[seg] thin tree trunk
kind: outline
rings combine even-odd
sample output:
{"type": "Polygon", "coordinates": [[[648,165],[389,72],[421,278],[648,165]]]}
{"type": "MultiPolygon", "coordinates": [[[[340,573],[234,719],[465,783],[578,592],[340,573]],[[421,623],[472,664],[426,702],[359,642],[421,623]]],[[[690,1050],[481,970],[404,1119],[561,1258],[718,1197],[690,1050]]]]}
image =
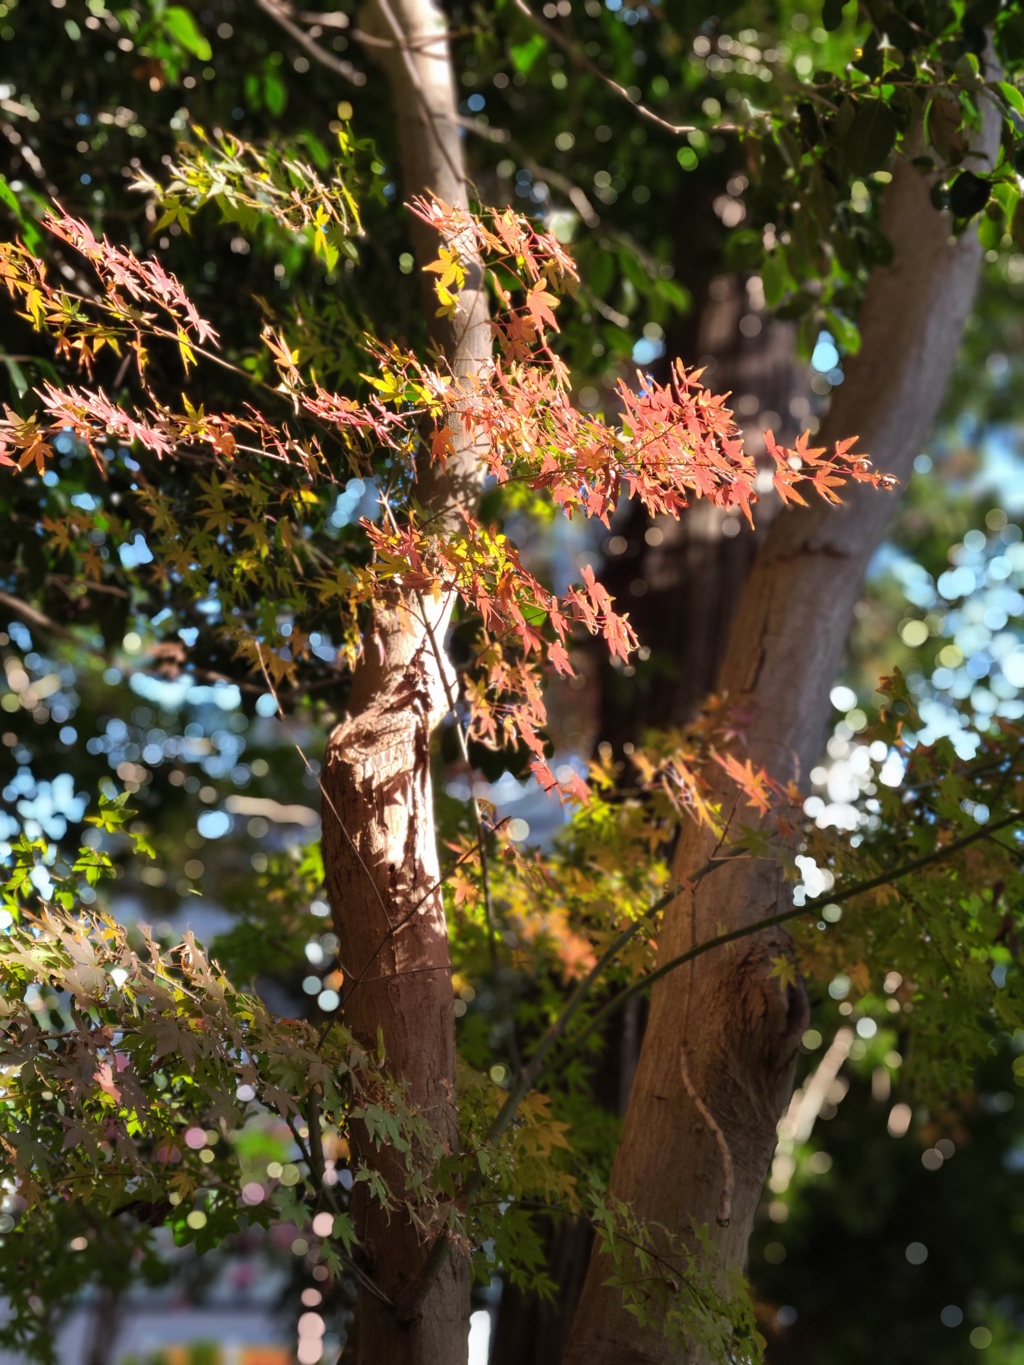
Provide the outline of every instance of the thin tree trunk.
{"type": "MultiPolygon", "coordinates": [[[[770,931],[704,957],[654,987],[648,1028],[613,1177],[612,1190],[644,1219],[664,1225],[684,1240],[701,1224],[709,1230],[709,1251],[698,1258],[705,1280],[721,1288],[744,1266],[749,1236],[776,1138],[776,1124],[790,1096],[797,1048],[807,1017],[804,993],[771,977],[772,960],[790,952],[787,935],[770,931]]],[[[748,731],[752,758],[781,779],[802,780],[819,753],[834,679],[865,569],[895,510],[891,495],[854,487],[838,510],[819,505],[777,518],[758,557],[740,604],[720,675],[720,685],[753,719],[748,731]]],[[[974,293],[981,250],[972,231],[951,242],[949,218],[930,207],[928,183],[912,166],[897,163],[884,209],[884,228],[893,246],[892,265],[874,272],[860,316],[863,348],[837,392],[822,434],[823,443],[858,433],[877,466],[905,481],[935,419],[974,293]]],[[[663,961],[724,929],[739,928],[786,905],[788,893],[775,864],[765,859],[727,862],[669,909],[659,947],[663,961]]],[[[699,1345],[673,1346],[656,1324],[642,1328],[624,1310],[605,1258],[594,1255],[565,1359],[567,1365],[647,1365],[708,1360],[699,1345]]],[[[673,877],[683,884],[714,850],[707,833],[690,826],[679,843],[673,877]]],[[[989,114],[986,149],[993,153],[999,126],[989,114]]]]}
{"type": "MultiPolygon", "coordinates": [[[[324,772],[323,847],[326,879],[342,961],[353,976],[346,984],[345,1021],[371,1049],[383,1042],[387,1070],[406,1087],[407,1099],[427,1122],[440,1150],[457,1151],[454,1014],[447,930],[440,893],[429,764],[431,733],[447,710],[448,665],[441,653],[451,607],[412,596],[379,608],[353,681],[349,716],[330,736],[324,772]]],[[[455,1249],[420,1301],[414,1293],[439,1216],[417,1208],[426,1232],[402,1210],[388,1214],[362,1187],[354,1203],[361,1248],[380,1296],[362,1289],[358,1309],[358,1360],[367,1365],[457,1365],[466,1359],[469,1305],[468,1263],[455,1249]]],[[[379,49],[394,95],[406,197],[432,192],[453,206],[468,207],[445,17],[431,0],[374,0],[363,18],[364,28],[394,45],[379,49]]],[[[434,318],[436,307],[427,277],[424,300],[433,340],[458,376],[473,375],[491,353],[485,296],[479,269],[461,293],[462,312],[453,322],[434,318]]],[[[451,524],[458,504],[473,506],[480,487],[480,466],[473,438],[454,430],[455,453],[443,471],[421,462],[415,496],[440,525],[451,524]]],[[[379,1173],[400,1200],[407,1192],[401,1155],[386,1145],[378,1149],[358,1127],[353,1136],[360,1160],[379,1173]]],[[[417,261],[421,267],[437,256],[440,240],[430,228],[417,220],[412,224],[417,261]]],[[[427,1167],[437,1156],[424,1152],[427,1167]]]]}
{"type": "Polygon", "coordinates": [[[93,1312],[85,1355],[85,1365],[111,1365],[124,1313],[124,1306],[121,1292],[107,1284],[101,1287],[93,1312]]]}

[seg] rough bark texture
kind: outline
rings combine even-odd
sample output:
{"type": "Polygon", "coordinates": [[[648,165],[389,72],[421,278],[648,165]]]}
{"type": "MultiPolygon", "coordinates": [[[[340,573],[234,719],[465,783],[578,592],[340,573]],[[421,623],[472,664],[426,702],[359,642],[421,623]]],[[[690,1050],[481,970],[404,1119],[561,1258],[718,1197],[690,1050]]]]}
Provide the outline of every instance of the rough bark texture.
{"type": "MultiPolygon", "coordinates": [[[[351,689],[350,715],[329,738],[324,773],[323,844],[326,878],[342,960],[350,974],[344,998],[345,1019],[357,1037],[373,1048],[382,1039],[388,1070],[406,1086],[409,1099],[449,1151],[458,1145],[453,997],[446,924],[440,896],[429,765],[430,734],[448,708],[441,654],[451,604],[425,603],[416,596],[379,608],[351,689]]],[[[354,1209],[367,1270],[389,1304],[363,1289],[358,1312],[358,1361],[392,1365],[457,1365],[466,1358],[469,1304],[468,1267],[462,1255],[450,1254],[421,1299],[415,1291],[429,1249],[428,1239],[401,1211],[387,1216],[375,1201],[363,1198],[354,1209]]],[[[395,45],[382,51],[397,110],[405,194],[409,197],[432,192],[454,206],[468,206],[444,14],[429,0],[374,0],[364,18],[365,29],[395,45]]],[[[431,338],[457,375],[471,375],[490,354],[485,298],[478,272],[462,293],[462,313],[454,323],[434,318],[431,338]]],[[[444,524],[456,516],[459,503],[473,505],[480,482],[474,441],[455,431],[456,454],[443,472],[424,463],[417,477],[417,499],[444,524]]],[[[403,1165],[391,1149],[378,1150],[357,1132],[360,1159],[377,1169],[399,1197],[403,1190],[403,1165]]],[[[425,224],[413,224],[415,254],[421,267],[437,256],[439,238],[425,224]]],[[[428,294],[423,301],[432,319],[437,302],[428,294]]]]}
{"type": "MultiPolygon", "coordinates": [[[[728,1273],[741,1270],[780,1116],[791,1092],[796,1049],[807,1018],[803,992],[769,977],[771,959],[787,952],[787,936],[775,930],[703,957],[654,988],[648,1028],[613,1177],[613,1191],[646,1219],[662,1223],[683,1237],[694,1224],[709,1227],[713,1249],[703,1273],[722,1286],[728,1273]],[[727,1181],[723,1141],[734,1168],[727,1181]]],[[[749,729],[751,756],[781,779],[802,778],[817,756],[823,736],[829,688],[835,677],[866,566],[894,511],[893,496],[857,487],[835,511],[820,505],[778,518],[766,539],[744,592],[720,674],[720,687],[755,717],[749,729]]],[[[909,164],[899,163],[886,199],[883,222],[894,249],[892,263],[872,276],[860,319],[864,347],[835,397],[821,437],[829,441],[858,433],[877,466],[905,481],[936,416],[974,292],[980,251],[973,233],[951,243],[949,220],[930,207],[927,182],[909,164]]],[[[743,861],[724,865],[669,909],[659,946],[664,961],[724,929],[738,928],[785,906],[786,890],[771,862],[743,861]]],[[[641,1329],[623,1310],[617,1289],[604,1285],[611,1268],[595,1255],[574,1325],[565,1365],[649,1365],[706,1360],[701,1348],[673,1346],[657,1328],[641,1329]]],[[[707,834],[690,827],[680,841],[673,873],[681,883],[705,862],[713,849],[707,834]]],[[[989,142],[998,136],[994,118],[989,120],[989,142]]]]}

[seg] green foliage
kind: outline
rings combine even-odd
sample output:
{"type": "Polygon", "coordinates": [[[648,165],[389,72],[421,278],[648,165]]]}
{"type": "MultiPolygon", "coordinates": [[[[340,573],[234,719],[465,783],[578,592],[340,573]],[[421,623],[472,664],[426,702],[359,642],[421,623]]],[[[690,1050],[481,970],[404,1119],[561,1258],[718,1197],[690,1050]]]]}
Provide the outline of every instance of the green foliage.
{"type": "Polygon", "coordinates": [[[678,1347],[691,1350],[696,1343],[717,1361],[746,1362],[760,1359],[764,1340],[756,1328],[754,1313],[742,1277],[733,1276],[723,1292],[712,1286],[699,1267],[698,1252],[711,1250],[706,1229],[695,1227],[688,1246],[660,1225],[640,1225],[628,1205],[595,1188],[593,1215],[600,1245],[615,1267],[611,1282],[621,1289],[625,1308],[641,1326],[660,1325],[669,1341],[678,1347]]]}
{"type": "MultiPolygon", "coordinates": [[[[193,215],[207,204],[216,205],[224,222],[236,223],[250,239],[260,227],[290,244],[303,235],[310,239],[314,255],[321,257],[328,272],[336,268],[341,250],[356,259],[348,238],[363,232],[355,199],[346,181],[351,177],[354,141],[344,126],[336,134],[340,156],[329,183],[322,182],[315,168],[280,146],[257,147],[226,133],[209,139],[198,126],[191,129],[195,142],[181,145],[167,185],[159,185],[140,175],[135,187],[153,198],[162,210],[153,227],[154,234],[175,223],[189,233],[193,215]]],[[[320,167],[330,161],[323,146],[310,134],[304,140],[320,167]]]]}
{"type": "MultiPolygon", "coordinates": [[[[900,1085],[901,1066],[889,1072],[875,1049],[844,1068],[843,1082],[799,1153],[795,1175],[784,1193],[772,1193],[772,1213],[757,1230],[751,1248],[751,1274],[771,1357],[775,1350],[794,1352],[825,1338],[836,1365],[853,1365],[881,1341],[893,1363],[911,1365],[924,1354],[942,1365],[953,1365],[978,1351],[1007,1365],[1019,1354],[1020,1180],[1014,1169],[1020,1147],[1020,1092],[1011,1079],[1010,1064],[1020,1038],[985,1057],[975,1078],[976,1101],[953,1111],[942,1105],[925,1107],[900,1085]],[[914,1109],[908,1133],[894,1136],[887,1124],[894,1106],[909,1101],[914,1109]],[[908,1260],[907,1247],[915,1243],[927,1253],[924,1262],[908,1260]],[[891,1094],[871,1078],[880,1067],[891,1080],[891,1094]]],[[[848,1025],[832,1002],[817,1020],[821,1027],[804,1048],[800,1074],[812,1077],[837,1026],[848,1025]]]]}
{"type": "MultiPolygon", "coordinates": [[[[975,1065],[993,1040],[1024,1025],[1024,994],[1012,945],[1017,940],[1014,913],[1020,896],[1018,837],[1024,793],[1020,743],[1016,728],[1005,723],[984,739],[972,761],[961,760],[948,740],[906,751],[906,785],[878,785],[879,796],[866,830],[847,847],[816,831],[807,840],[807,851],[834,879],[835,891],[819,895],[819,906],[837,892],[836,913],[798,931],[805,966],[824,983],[839,975],[855,984],[852,999],[869,1012],[883,1010],[882,982],[894,971],[900,976],[901,1049],[906,1058],[906,1077],[928,1098],[947,1096],[970,1086],[975,1065]],[[858,881],[873,883],[861,896],[854,892],[858,881]]],[[[903,727],[914,724],[913,700],[899,674],[886,686],[887,703],[877,729],[865,737],[890,742],[903,727]]]]}
{"type": "MultiPolygon", "coordinates": [[[[273,1017],[256,996],[236,992],[188,934],[171,949],[162,949],[145,927],[133,935],[107,915],[82,910],[76,893],[109,872],[110,857],[86,845],[70,867],[46,859],[47,847],[16,840],[3,896],[8,927],[0,942],[4,1081],[0,1112],[0,1167],[15,1192],[0,1253],[5,1283],[14,1286],[35,1274],[32,1292],[18,1295],[2,1340],[52,1360],[51,1334],[70,1285],[86,1284],[99,1264],[112,1284],[140,1247],[149,1275],[160,1266],[147,1229],[169,1225],[177,1242],[208,1250],[246,1227],[277,1222],[305,1230],[319,1206],[337,1207],[332,1185],[324,1186],[324,1149],[347,1152],[343,1134],[354,1119],[413,1156],[417,1124],[373,1058],[355,1046],[340,1023],[321,1036],[306,1022],[273,1017]],[[310,1143],[310,1125],[324,1126],[329,1139],[310,1143]]],[[[337,1270],[351,1245],[351,1225],[341,1208],[324,1238],[324,1262],[337,1270]]],[[[92,822],[107,832],[122,830],[131,813],[120,799],[105,805],[92,822]]]]}

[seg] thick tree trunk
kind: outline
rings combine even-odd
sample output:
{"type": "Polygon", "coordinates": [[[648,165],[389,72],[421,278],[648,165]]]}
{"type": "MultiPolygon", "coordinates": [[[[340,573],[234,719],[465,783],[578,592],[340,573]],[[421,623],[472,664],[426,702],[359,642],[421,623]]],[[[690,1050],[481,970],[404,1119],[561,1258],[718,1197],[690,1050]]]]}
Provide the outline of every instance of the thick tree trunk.
{"type": "MultiPolygon", "coordinates": [[[[790,1095],[797,1046],[807,1018],[803,992],[771,978],[771,960],[789,951],[786,935],[775,930],[702,957],[654,988],[646,1037],[613,1177],[613,1191],[643,1217],[686,1239],[694,1225],[709,1228],[710,1251],[701,1257],[704,1277],[721,1288],[744,1265],[748,1240],[775,1140],[777,1122],[790,1095]]],[[[753,720],[749,728],[751,757],[781,779],[802,779],[819,752],[833,682],[866,566],[895,509],[891,495],[855,487],[838,510],[819,505],[778,518],[762,547],[738,609],[719,684],[753,720]]],[[[980,253],[973,231],[953,243],[950,220],[930,207],[928,183],[909,164],[899,163],[886,199],[883,224],[893,246],[892,264],[874,272],[861,313],[862,350],[836,394],[821,439],[834,440],[857,433],[878,467],[905,481],[935,418],[974,292],[980,253]]],[[[785,906],[788,892],[772,862],[746,859],[725,864],[669,909],[659,947],[663,962],[724,929],[740,928],[785,906]]],[[[708,1359],[699,1345],[673,1346],[656,1324],[643,1329],[623,1309],[619,1291],[606,1283],[612,1268],[595,1254],[573,1328],[565,1365],[649,1365],[708,1359]]],[[[685,829],[675,860],[675,879],[683,884],[714,850],[705,831],[685,829]]],[[[986,130],[991,153],[998,133],[994,117],[986,130]]]]}
{"type": "MultiPolygon", "coordinates": [[[[405,1086],[408,1100],[429,1125],[436,1145],[450,1153],[458,1144],[453,996],[446,924],[440,894],[429,765],[431,733],[448,708],[442,648],[451,607],[413,596],[379,609],[351,687],[350,715],[329,738],[324,774],[323,847],[327,885],[345,970],[344,1017],[356,1036],[372,1049],[383,1042],[387,1071],[405,1086]]],[[[440,1214],[426,1208],[388,1213],[362,1189],[354,1202],[361,1248],[378,1294],[361,1289],[358,1311],[358,1360],[366,1365],[457,1365],[466,1358],[469,1304],[468,1265],[455,1249],[420,1297],[416,1288],[440,1214]]],[[[374,0],[363,19],[366,29],[394,46],[380,48],[397,107],[405,195],[433,193],[454,206],[468,207],[444,14],[429,0],[374,0]]],[[[478,272],[461,293],[462,312],[453,322],[434,318],[436,304],[426,278],[424,303],[432,323],[432,339],[457,375],[473,375],[490,355],[485,293],[478,272]]],[[[453,430],[456,453],[443,471],[423,462],[417,477],[416,498],[443,525],[452,521],[458,504],[473,506],[481,477],[474,441],[453,430]]],[[[399,1200],[407,1194],[402,1157],[355,1131],[359,1159],[380,1173],[399,1200]]],[[[412,224],[418,265],[436,258],[440,242],[432,229],[417,221],[412,224]]]]}
{"type": "MultiPolygon", "coordinates": [[[[762,515],[755,533],[709,503],[697,503],[682,519],[658,518],[655,538],[645,536],[655,523],[639,504],[631,504],[624,518],[613,523],[612,531],[626,542],[625,552],[606,561],[600,579],[618,601],[627,604],[641,644],[652,652],[633,679],[623,678],[602,652],[594,650],[600,682],[600,741],[610,743],[617,759],[650,728],[685,724],[713,688],[738,599],[767,525],[762,515]]],[[[709,281],[706,274],[682,280],[703,303],[696,324],[685,328],[681,357],[689,369],[702,362],[714,392],[732,392],[734,404],[741,403],[745,437],[753,450],[764,426],[771,426],[780,440],[792,441],[798,433],[789,410],[794,396],[806,398],[807,367],[796,364],[794,325],[766,318],[755,336],[745,336],[738,324],[752,310],[743,277],[718,275],[709,281]]],[[[593,1246],[593,1230],[588,1222],[563,1220],[548,1224],[545,1237],[546,1258],[559,1292],[554,1300],[542,1300],[507,1283],[503,1285],[489,1365],[555,1365],[562,1359],[593,1246]]],[[[594,1100],[620,1116],[626,1113],[646,1021],[646,1002],[636,999],[608,1023],[602,1066],[592,1086],[594,1100]]],[[[633,780],[627,763],[623,780],[633,780]]]]}
{"type": "MultiPolygon", "coordinates": [[[[383,1042],[387,1071],[407,1088],[408,1100],[425,1119],[446,1151],[457,1150],[454,1019],[447,932],[440,895],[430,890],[438,881],[429,768],[430,732],[446,708],[435,659],[417,619],[401,606],[378,624],[379,658],[368,654],[356,681],[352,718],[337,728],[329,741],[324,777],[323,848],[327,884],[340,943],[340,959],[354,975],[346,984],[344,1020],[370,1049],[383,1042]]],[[[361,1187],[354,1200],[357,1227],[369,1274],[393,1307],[363,1290],[358,1307],[358,1360],[435,1365],[464,1358],[468,1328],[468,1279],[462,1258],[450,1257],[410,1322],[403,1310],[426,1259],[423,1236],[405,1211],[389,1213],[361,1187]]],[[[379,1172],[400,1201],[406,1191],[403,1157],[385,1144],[378,1149],[358,1129],[353,1135],[360,1159],[379,1172]]]]}

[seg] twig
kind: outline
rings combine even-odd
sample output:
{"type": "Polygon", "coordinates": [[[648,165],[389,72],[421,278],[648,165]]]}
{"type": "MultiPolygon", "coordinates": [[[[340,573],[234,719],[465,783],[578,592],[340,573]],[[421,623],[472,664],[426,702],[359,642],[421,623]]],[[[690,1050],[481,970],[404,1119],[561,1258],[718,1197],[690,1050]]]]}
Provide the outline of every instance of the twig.
{"type": "Polygon", "coordinates": [[[7,139],[18,151],[25,162],[42,185],[51,199],[59,199],[60,191],[57,185],[50,179],[42,162],[33,148],[10,122],[3,119],[0,123],[0,130],[7,139]]]}
{"type": "Polygon", "coordinates": [[[658,980],[708,952],[793,919],[812,914],[822,906],[850,900],[880,886],[888,885],[922,868],[943,860],[961,849],[987,837],[993,832],[1024,820],[1024,811],[1015,811],[1002,819],[920,858],[908,862],[897,868],[839,891],[833,890],[784,911],[760,919],[740,928],[724,933],[698,944],[642,977],[621,991],[599,1011],[584,1030],[570,1042],[566,1056],[571,1055],[633,996],[647,990],[658,980]]]}
{"type": "MultiPolygon", "coordinates": [[[[941,860],[996,831],[1024,819],[1024,812],[1016,810],[998,822],[891,871],[856,884],[843,891],[833,891],[781,912],[701,942],[618,993],[571,1043],[567,1056],[575,1053],[594,1032],[629,999],[679,967],[719,947],[815,911],[820,906],[848,900],[941,860]]],[[[648,919],[681,894],[676,887],[659,899],[644,916],[618,937],[575,990],[561,1015],[550,1027],[484,1136],[483,1144],[492,1143],[505,1133],[523,1099],[544,1071],[549,1056],[603,970],[648,919]]],[[[438,1237],[433,1244],[418,1282],[398,1308],[403,1317],[414,1316],[447,1255],[447,1240],[438,1237]]],[[[468,1207],[484,1184],[484,1176],[479,1167],[463,1188],[463,1207],[468,1207]]],[[[690,882],[690,890],[694,883],[731,859],[722,857],[705,864],[690,882]]]]}
{"type": "MultiPolygon", "coordinates": [[[[346,1265],[361,1285],[376,1299],[389,1308],[395,1308],[394,1304],[372,1279],[357,1263],[353,1258],[345,1253],[341,1248],[335,1247],[340,1260],[346,1265]]],[[[301,1154],[309,1169],[311,1175],[316,1175],[312,1153],[305,1145],[292,1118],[285,1114],[285,1121],[301,1154]]],[[[331,1190],[321,1184],[319,1192],[327,1198],[336,1214],[340,1211],[331,1190]]],[[[313,1127],[309,1126],[309,1131],[311,1148],[313,1143],[313,1127]]],[[[321,1149],[321,1180],[323,1170],[321,1149]]]]}
{"type": "Polygon", "coordinates": [[[311,1089],[307,1097],[306,1116],[309,1135],[310,1171],[322,1188],[325,1171],[318,1097],[315,1089],[311,1089]]]}
{"type": "Polygon", "coordinates": [[[26,625],[61,639],[70,640],[74,638],[70,631],[33,607],[8,593],[0,591],[0,605],[21,619],[26,625]]]}
{"type": "MultiPolygon", "coordinates": [[[[534,13],[525,0],[513,0],[514,5],[527,20],[567,54],[574,65],[586,69],[626,101],[644,118],[676,136],[692,132],[707,131],[694,124],[675,125],[666,120],[640,101],[633,99],[629,92],[580,51],[578,46],[556,28],[534,13]]],[[[732,123],[714,125],[713,131],[739,131],[739,125],[732,123]]]]}
{"type": "Polygon", "coordinates": [[[989,841],[1018,860],[1024,859],[1024,850],[1014,848],[1009,845],[1005,844],[1000,840],[996,839],[990,834],[986,836],[989,841]]]}
{"type": "Polygon", "coordinates": [[[517,158],[534,176],[552,184],[563,192],[577,211],[584,224],[589,228],[596,228],[600,223],[600,217],[585,192],[568,176],[554,168],[543,166],[527,153],[517,148],[517,158]]]}
{"type": "Polygon", "coordinates": [[[350,62],[334,55],[319,45],[291,18],[289,6],[277,0],[256,0],[257,6],[287,32],[304,51],[320,64],[344,77],[357,87],[361,87],[366,84],[367,76],[350,62]]]}
{"type": "MultiPolygon", "coordinates": [[[[366,973],[385,945],[418,911],[429,899],[441,889],[451,873],[446,874],[425,891],[396,924],[385,933],[362,969],[353,982],[350,990],[344,993],[340,1008],[347,1004],[353,992],[366,978],[366,973]]],[[[471,858],[480,849],[478,844],[472,846],[461,854],[452,867],[452,871],[471,858]]],[[[319,1047],[334,1021],[332,1020],[324,1034],[318,1042],[319,1047]]]]}
{"type": "Polygon", "coordinates": [[[326,28],[348,29],[350,24],[350,18],[348,14],[341,10],[324,12],[308,11],[300,11],[295,14],[295,18],[310,25],[326,28]]]}
{"type": "MultiPolygon", "coordinates": [[[[191,340],[189,346],[193,354],[217,366],[256,389],[291,408],[295,416],[309,421],[331,439],[337,439],[337,433],[326,421],[307,410],[303,412],[299,407],[298,396],[292,392],[287,392],[264,381],[218,354],[191,340]]],[[[88,306],[97,304],[96,298],[88,294],[64,289],[61,295],[68,300],[88,306]]],[[[179,344],[178,334],[154,323],[148,325],[148,334],[179,344]]],[[[281,459],[268,451],[239,444],[237,448],[272,459],[281,459]]],[[[136,341],[141,341],[143,331],[138,324],[133,325],[128,321],[136,341]]],[[[115,387],[121,382],[125,368],[123,360],[116,377],[115,387]]],[[[144,391],[151,397],[150,391],[143,381],[144,391]]],[[[120,315],[115,315],[119,322],[124,320],[120,315]]],[[[167,312],[171,311],[166,305],[162,305],[167,312]]],[[[83,281],[81,288],[86,287],[83,281]]]]}
{"type": "Polygon", "coordinates": [[[506,129],[488,124],[478,123],[475,118],[463,115],[459,115],[456,120],[457,124],[464,129],[488,141],[502,145],[510,141],[511,135],[506,129]]]}
{"type": "MultiPolygon", "coordinates": [[[[0,607],[5,608],[32,628],[58,639],[74,642],[77,638],[73,632],[36,608],[9,593],[0,591],[0,607]]],[[[185,674],[199,682],[212,683],[229,683],[245,693],[254,694],[263,692],[265,685],[229,675],[216,670],[189,665],[181,669],[185,674]]],[[[93,650],[93,656],[110,664],[116,664],[123,677],[143,676],[150,677],[162,670],[159,659],[150,667],[125,666],[111,650],[93,650]]],[[[336,679],[328,678],[308,685],[304,690],[281,693],[287,699],[306,694],[309,690],[336,685],[336,679]]],[[[89,583],[88,592],[112,592],[119,596],[128,597],[127,593],[110,585],[89,583]]],[[[57,575],[49,575],[47,580],[66,592],[66,586],[57,575]]]]}

